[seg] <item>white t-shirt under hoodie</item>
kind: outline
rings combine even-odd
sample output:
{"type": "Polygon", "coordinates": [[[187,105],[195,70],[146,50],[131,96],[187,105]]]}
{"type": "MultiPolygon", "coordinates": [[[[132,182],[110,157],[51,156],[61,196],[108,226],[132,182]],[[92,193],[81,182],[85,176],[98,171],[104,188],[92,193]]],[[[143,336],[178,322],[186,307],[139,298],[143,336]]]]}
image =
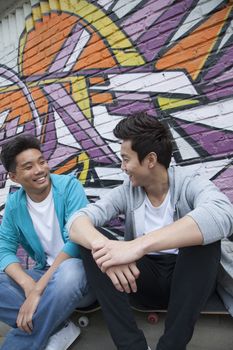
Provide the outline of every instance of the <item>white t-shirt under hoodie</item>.
{"type": "Polygon", "coordinates": [[[32,220],[34,228],[39,238],[47,258],[47,263],[50,267],[51,265],[58,254],[63,248],[64,244],[61,233],[57,216],[55,210],[53,197],[51,189],[47,197],[41,202],[35,202],[30,199],[27,194],[27,204],[28,210],[32,220]]]}
{"type": "MultiPolygon", "coordinates": [[[[157,207],[153,206],[148,197],[147,195],[144,202],[145,210],[145,217],[144,221],[145,225],[144,230],[145,234],[149,233],[150,232],[164,227],[174,222],[173,217],[173,213],[174,211],[171,204],[170,191],[171,190],[169,190],[164,200],[161,204],[161,205],[157,207]]],[[[159,254],[163,253],[176,254],[178,253],[178,249],[167,249],[169,250],[164,250],[159,252],[149,253],[152,254],[159,254]]]]}

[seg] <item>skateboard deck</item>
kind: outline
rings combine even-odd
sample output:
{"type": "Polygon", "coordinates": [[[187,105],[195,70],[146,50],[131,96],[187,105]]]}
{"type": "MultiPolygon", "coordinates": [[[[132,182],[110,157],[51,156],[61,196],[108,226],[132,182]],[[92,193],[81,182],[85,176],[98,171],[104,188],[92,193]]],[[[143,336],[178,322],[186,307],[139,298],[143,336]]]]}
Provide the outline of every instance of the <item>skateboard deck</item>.
{"type": "MultiPolygon", "coordinates": [[[[225,315],[229,314],[223,303],[217,294],[218,293],[213,293],[207,302],[205,306],[201,312],[201,314],[211,315],[225,315]]],[[[162,308],[158,308],[148,307],[137,305],[131,305],[132,309],[139,312],[146,313],[148,322],[152,324],[156,324],[159,320],[159,313],[166,313],[168,309],[162,308]]],[[[102,309],[97,301],[89,306],[82,308],[77,308],[75,311],[83,316],[79,316],[78,322],[81,327],[86,327],[89,323],[89,319],[86,315],[99,310],[102,309]]]]}
{"type": "MultiPolygon", "coordinates": [[[[217,294],[218,293],[213,293],[209,299],[208,300],[205,306],[201,312],[201,314],[212,314],[221,315],[229,314],[223,303],[217,294]]],[[[132,310],[133,309],[136,311],[146,313],[162,313],[167,312],[167,309],[163,308],[157,308],[141,306],[137,305],[138,306],[132,306],[132,310]]]]}
{"type": "MultiPolygon", "coordinates": [[[[201,314],[229,314],[223,303],[217,293],[213,293],[209,299],[208,300],[205,306],[201,312],[201,314]]],[[[132,309],[136,310],[137,311],[147,313],[158,312],[167,312],[167,308],[158,308],[135,305],[131,305],[132,309]]],[[[101,309],[101,307],[98,302],[99,301],[95,301],[94,303],[86,307],[80,308],[76,308],[76,312],[78,313],[85,314],[91,313],[97,311],[101,309]]]]}

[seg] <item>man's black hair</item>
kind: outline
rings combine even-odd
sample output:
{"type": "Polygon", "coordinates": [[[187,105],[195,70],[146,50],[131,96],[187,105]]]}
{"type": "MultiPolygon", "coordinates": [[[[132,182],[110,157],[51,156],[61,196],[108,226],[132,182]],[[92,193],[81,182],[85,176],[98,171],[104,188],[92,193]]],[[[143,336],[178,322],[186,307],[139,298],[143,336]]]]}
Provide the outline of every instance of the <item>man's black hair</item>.
{"type": "Polygon", "coordinates": [[[135,114],[121,120],[116,126],[113,131],[114,135],[119,139],[124,140],[130,140],[132,149],[137,153],[140,164],[144,158],[151,152],[156,153],[158,162],[168,168],[171,160],[172,152],[172,140],[170,134],[170,132],[157,118],[150,116],[143,112],[135,114]]]}
{"type": "Polygon", "coordinates": [[[7,171],[8,172],[15,172],[16,168],[16,158],[18,154],[26,150],[31,149],[36,149],[40,151],[41,151],[40,144],[39,140],[35,137],[32,135],[28,134],[25,134],[17,136],[2,146],[2,148],[0,158],[3,165],[7,171]]]}

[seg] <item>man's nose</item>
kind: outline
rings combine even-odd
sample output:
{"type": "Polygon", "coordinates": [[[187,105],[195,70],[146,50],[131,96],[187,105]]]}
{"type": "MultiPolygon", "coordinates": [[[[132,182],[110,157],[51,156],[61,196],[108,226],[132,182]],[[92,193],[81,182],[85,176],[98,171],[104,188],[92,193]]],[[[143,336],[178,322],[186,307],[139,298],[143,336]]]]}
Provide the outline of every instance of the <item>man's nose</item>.
{"type": "Polygon", "coordinates": [[[36,164],[35,167],[35,173],[39,173],[43,171],[42,166],[40,164],[36,164]]]}

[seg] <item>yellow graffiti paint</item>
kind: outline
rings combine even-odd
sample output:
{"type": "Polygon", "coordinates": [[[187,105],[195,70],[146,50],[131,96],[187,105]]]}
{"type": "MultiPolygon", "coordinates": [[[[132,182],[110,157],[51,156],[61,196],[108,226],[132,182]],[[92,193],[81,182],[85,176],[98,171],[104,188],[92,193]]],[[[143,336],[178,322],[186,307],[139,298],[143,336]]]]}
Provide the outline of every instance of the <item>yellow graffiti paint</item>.
{"type": "Polygon", "coordinates": [[[60,11],[61,9],[60,10],[60,5],[59,0],[49,0],[49,5],[51,10],[53,10],[60,11]]]}
{"type": "Polygon", "coordinates": [[[35,6],[37,7],[32,7],[32,13],[33,19],[34,21],[38,21],[42,19],[42,17],[40,5],[35,6]]]}
{"type": "MultiPolygon", "coordinates": [[[[77,1],[69,0],[50,0],[48,1],[41,1],[38,6],[32,8],[32,16],[27,17],[25,21],[27,34],[34,29],[34,22],[42,19],[42,14],[51,12],[52,11],[65,11],[75,15],[81,18],[93,27],[94,27],[97,32],[108,41],[110,47],[116,59],[121,66],[138,66],[146,64],[143,58],[123,32],[117,26],[102,10],[84,0],[77,1]]],[[[22,75],[22,56],[27,37],[23,37],[20,41],[19,57],[20,67],[19,71],[22,75]]]]}
{"type": "Polygon", "coordinates": [[[78,76],[80,77],[71,78],[72,90],[72,96],[74,100],[78,106],[85,116],[86,118],[91,119],[91,112],[90,101],[86,82],[86,78],[83,76],[78,76]]]}
{"type": "Polygon", "coordinates": [[[181,99],[175,99],[160,97],[158,97],[158,101],[159,105],[162,110],[166,110],[175,108],[185,106],[194,104],[198,104],[199,102],[198,100],[194,100],[188,99],[189,100],[181,99]]]}
{"type": "Polygon", "coordinates": [[[60,7],[61,11],[65,11],[70,12],[70,6],[69,1],[65,1],[61,0],[58,2],[60,3],[60,7]]]}
{"type": "Polygon", "coordinates": [[[1,87],[0,89],[0,93],[6,93],[15,91],[20,90],[18,86],[16,85],[9,85],[11,86],[1,87]]]}
{"type": "Polygon", "coordinates": [[[26,30],[28,34],[31,30],[35,29],[34,28],[34,21],[32,16],[28,16],[26,19],[25,23],[26,27],[26,30]]]}
{"type": "Polygon", "coordinates": [[[115,23],[100,9],[84,0],[77,1],[71,0],[60,0],[63,11],[70,12],[77,15],[86,21],[100,33],[100,35],[106,39],[114,53],[117,60],[122,66],[137,66],[145,64],[143,57],[138,53],[136,49],[131,42],[115,23]]]}
{"type": "Polygon", "coordinates": [[[80,174],[79,177],[79,181],[84,185],[86,181],[88,172],[89,171],[90,161],[88,156],[86,152],[82,152],[78,157],[78,162],[76,163],[83,163],[83,169],[80,174]]]}
{"type": "Polygon", "coordinates": [[[40,3],[41,11],[42,15],[50,13],[50,7],[48,2],[46,1],[41,1],[40,3]]]}
{"type": "Polygon", "coordinates": [[[124,50],[117,50],[113,49],[112,51],[120,64],[121,64],[121,66],[129,67],[132,66],[138,66],[142,65],[142,61],[140,56],[139,56],[137,52],[127,52],[124,50]]]}

